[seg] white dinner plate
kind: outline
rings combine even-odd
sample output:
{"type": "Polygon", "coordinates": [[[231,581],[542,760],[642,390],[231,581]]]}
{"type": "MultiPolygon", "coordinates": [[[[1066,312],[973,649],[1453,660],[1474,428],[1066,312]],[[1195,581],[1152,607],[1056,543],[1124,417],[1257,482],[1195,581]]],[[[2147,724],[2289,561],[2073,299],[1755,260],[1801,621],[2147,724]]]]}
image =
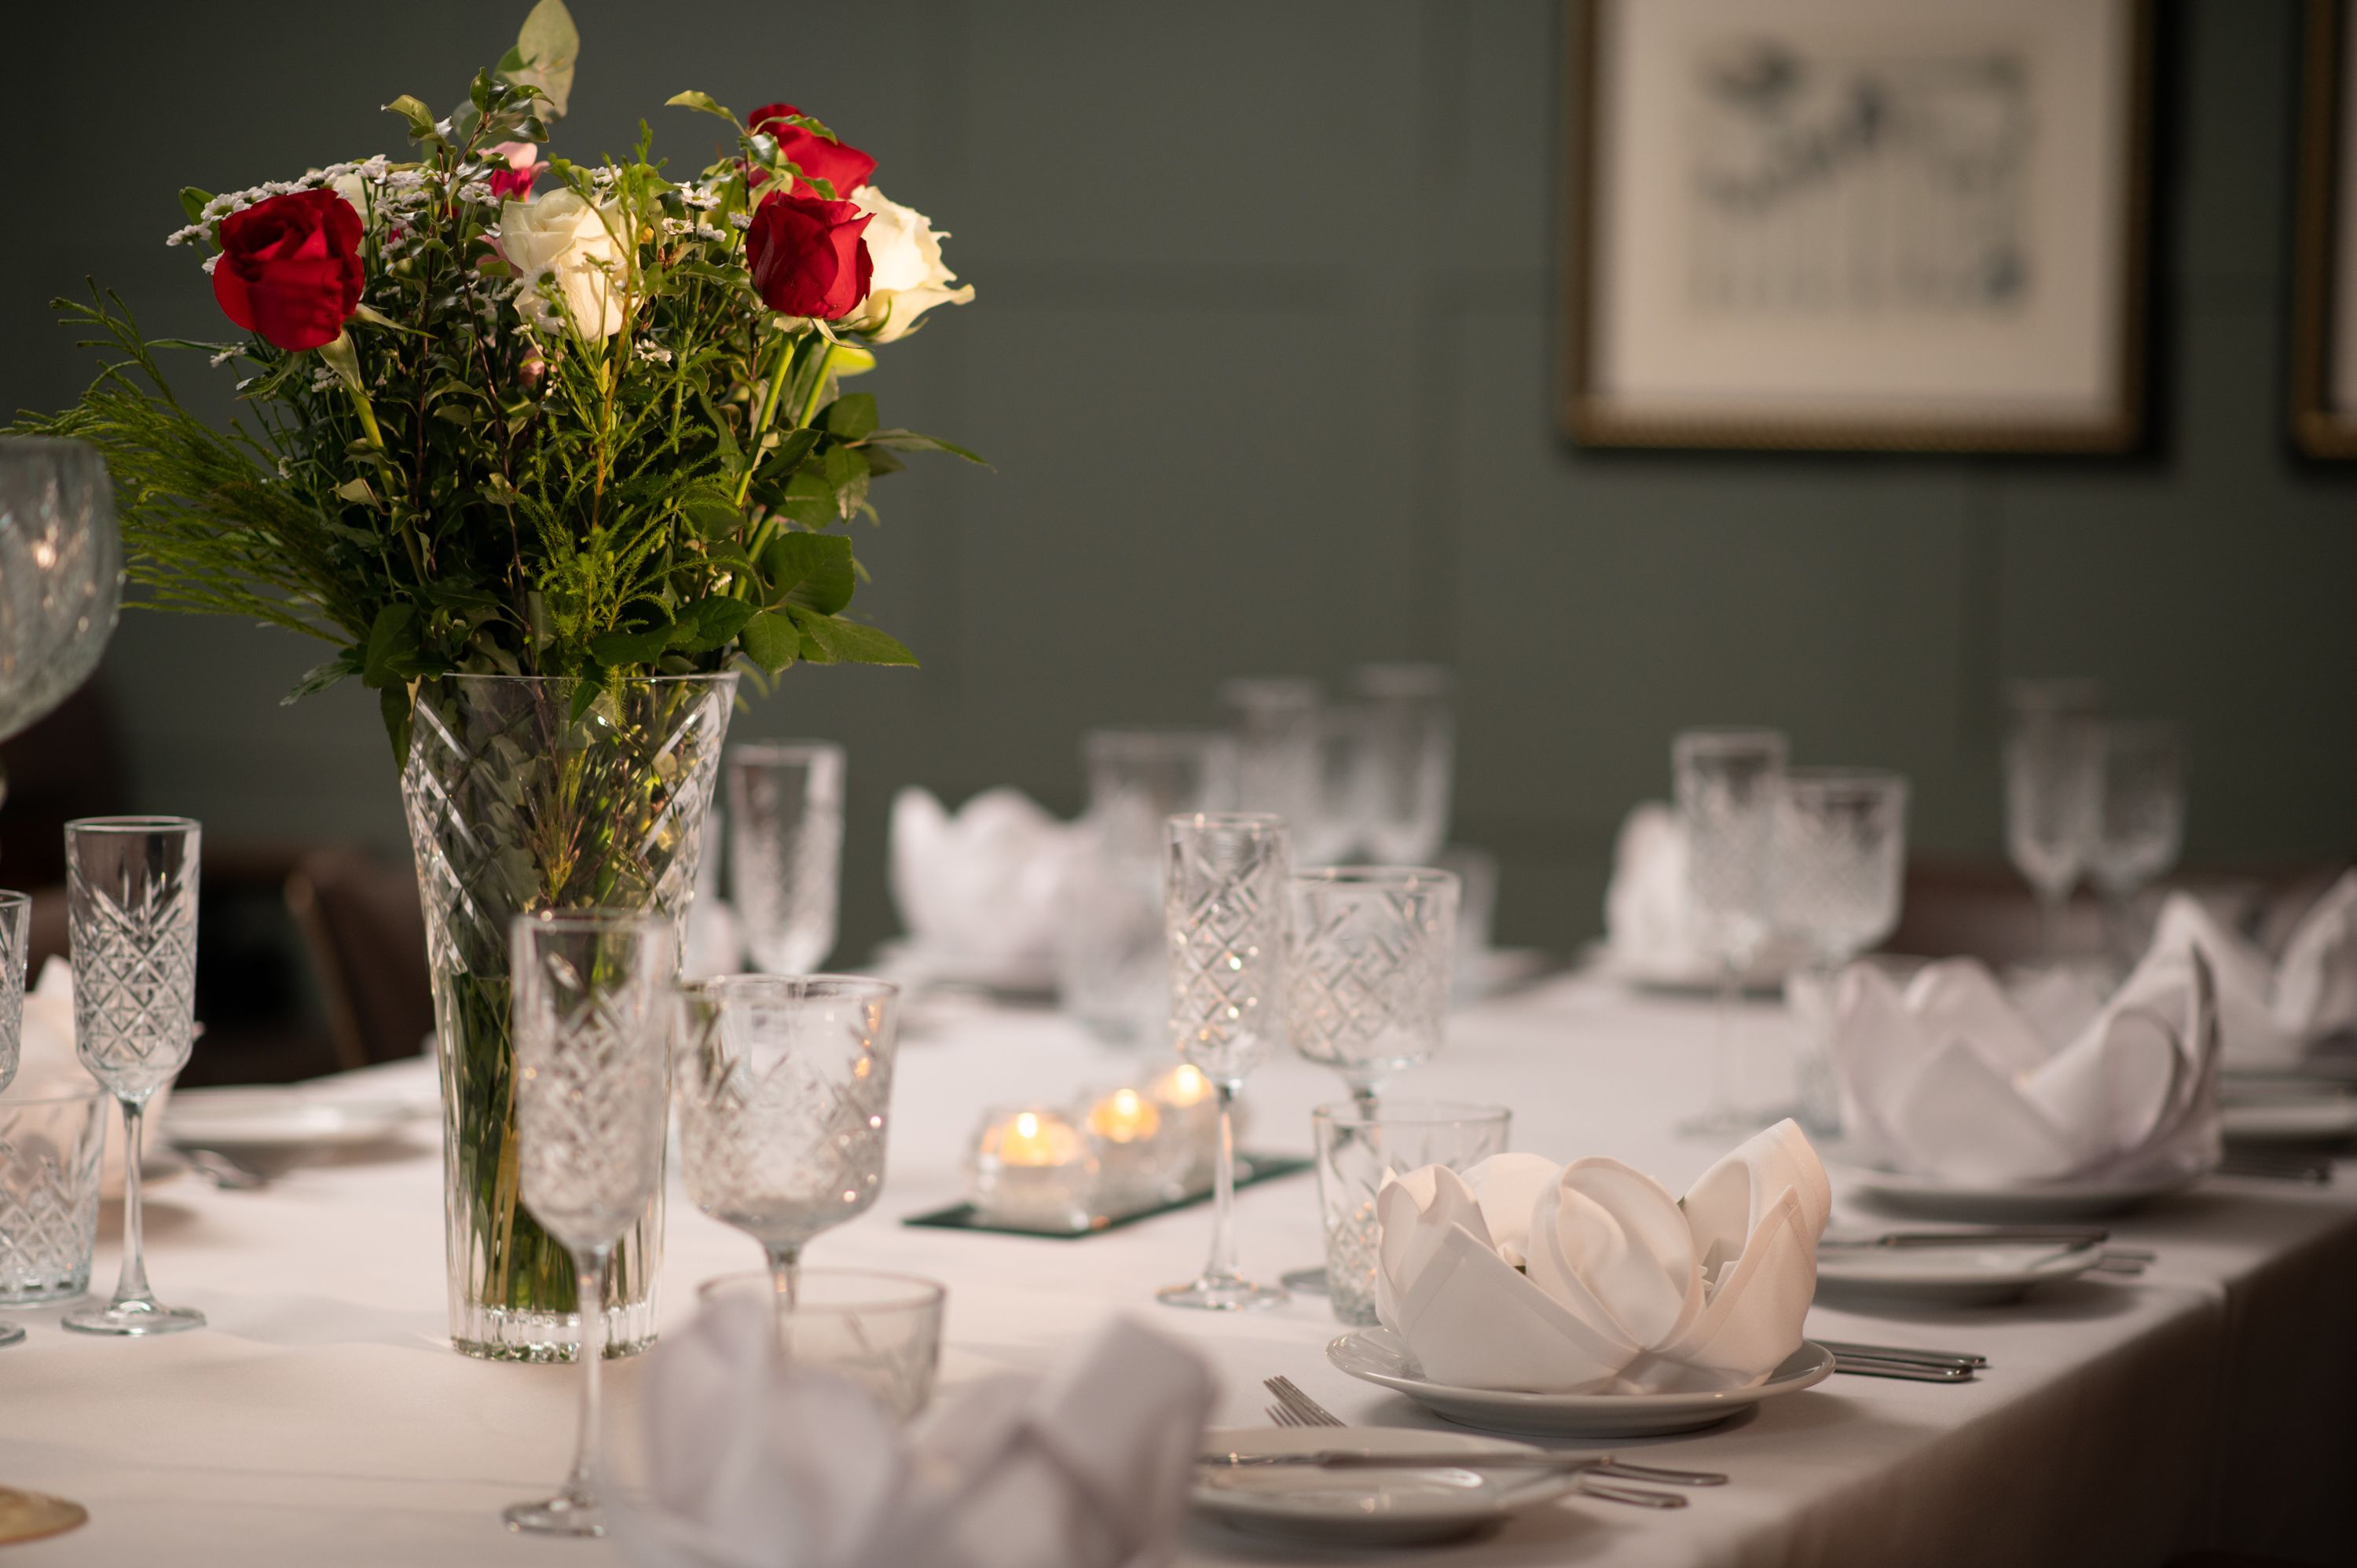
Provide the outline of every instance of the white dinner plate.
{"type": "MultiPolygon", "coordinates": [[[[1200,1466],[1190,1497],[1196,1509],[1240,1530],[1334,1545],[1422,1545],[1459,1537],[1499,1522],[1514,1511],[1561,1496],[1577,1485],[1577,1473],[1555,1474],[1436,1467],[1399,1471],[1200,1466]]],[[[1372,1453],[1528,1453],[1533,1445],[1494,1437],[1400,1427],[1212,1429],[1203,1434],[1201,1451],[1251,1455],[1297,1453],[1331,1449],[1372,1453]]]]}
{"type": "Polygon", "coordinates": [[[1865,1302],[1910,1301],[1953,1305],[1993,1305],[2014,1301],[2037,1286],[2082,1275],[2101,1261],[2101,1246],[2065,1248],[2049,1244],[1995,1244],[1984,1247],[1886,1247],[1820,1249],[1817,1264],[1817,1286],[1820,1298],[1865,1302]]]}
{"type": "Polygon", "coordinates": [[[412,1106],[395,1101],[358,1100],[307,1091],[299,1086],[235,1087],[181,1090],[175,1094],[166,1112],[164,1129],[172,1141],[191,1145],[252,1148],[293,1148],[339,1146],[381,1140],[416,1118],[412,1106]]]}
{"type": "Polygon", "coordinates": [[[1868,1195],[1889,1207],[1932,1218],[1990,1223],[2064,1221],[2094,1219],[2117,1214],[2190,1188],[2210,1172],[2207,1166],[2193,1166],[2135,1177],[2006,1185],[1967,1183],[1857,1165],[1833,1165],[1835,1181],[1844,1190],[1868,1195]]]}
{"type": "Polygon", "coordinates": [[[1367,1328],[1339,1336],[1327,1345],[1328,1359],[1339,1370],[1407,1395],[1447,1419],[1472,1427],[1549,1436],[1615,1438],[1667,1434],[1700,1429],[1724,1420],[1760,1402],[1812,1387],[1832,1373],[1835,1358],[1821,1347],[1806,1342],[1774,1370],[1765,1382],[1747,1388],[1695,1393],[1562,1394],[1486,1390],[1437,1383],[1426,1380],[1401,1340],[1384,1328],[1367,1328]]]}

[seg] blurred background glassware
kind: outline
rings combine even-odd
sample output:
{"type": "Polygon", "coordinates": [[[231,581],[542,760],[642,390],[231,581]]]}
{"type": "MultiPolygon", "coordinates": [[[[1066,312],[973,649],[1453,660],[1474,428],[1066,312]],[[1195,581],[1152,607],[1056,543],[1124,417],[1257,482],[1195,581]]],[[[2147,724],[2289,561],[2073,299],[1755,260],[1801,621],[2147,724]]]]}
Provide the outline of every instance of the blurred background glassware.
{"type": "Polygon", "coordinates": [[[969,1198],[977,1213],[990,1223],[1054,1232],[1076,1232],[1088,1229],[1098,1202],[1102,1165],[1096,1144],[1082,1122],[1050,1105],[988,1107],[978,1125],[966,1161],[969,1198]]]}
{"type": "Polygon", "coordinates": [[[1216,1090],[1220,1144],[1213,1169],[1214,1235],[1206,1264],[1196,1281],[1158,1291],[1158,1300],[1175,1306],[1222,1311],[1264,1307],[1286,1299],[1283,1289],[1249,1282],[1237,1272],[1233,1233],[1234,1098],[1243,1081],[1283,1044],[1286,1026],[1286,969],[1291,864],[1289,832],[1282,817],[1265,813],[1176,815],[1168,822],[1165,902],[1169,954],[1169,1026],[1175,1049],[1183,1060],[1198,1069],[1216,1090]]]}
{"type": "Polygon", "coordinates": [[[1487,992],[1499,876],[1498,858],[1487,850],[1465,844],[1450,844],[1435,858],[1435,865],[1457,876],[1459,883],[1456,953],[1452,967],[1452,1003],[1464,1006],[1480,999],[1487,992]]]}
{"type": "Polygon", "coordinates": [[[1681,731],[1673,741],[1674,798],[1685,838],[1687,891],[1695,940],[1713,962],[1717,977],[1717,1040],[1708,1107],[1680,1130],[1717,1135],[1748,1129],[1760,1118],[1760,1107],[1744,1104],[1743,1067],[1735,1015],[1741,979],[1772,930],[1774,913],[1772,867],[1775,820],[1790,746],[1781,732],[1758,728],[1701,728],[1681,731]]]}
{"type": "Polygon", "coordinates": [[[1908,780],[1888,771],[1828,768],[1788,768],[1777,810],[1774,881],[1777,930],[1803,945],[1808,956],[1806,972],[1788,979],[1787,993],[1803,1015],[1804,1037],[1794,1082],[1800,1120],[1810,1132],[1828,1135],[1839,1130],[1839,1100],[1829,1055],[1830,987],[1835,971],[1890,936],[1900,918],[1905,863],[1908,780]]]}
{"type": "MultiPolygon", "coordinates": [[[[99,1208],[107,1102],[103,1090],[92,1085],[81,1088],[28,1086],[31,1092],[0,1097],[0,1305],[13,1306],[81,1296],[89,1289],[99,1208]]],[[[0,1326],[0,1346],[23,1338],[22,1328],[0,1326]]]]}
{"type": "MultiPolygon", "coordinates": [[[[116,623],[124,570],[109,477],[96,448],[80,441],[0,435],[0,741],[14,736],[47,714],[84,682],[95,668],[116,623]]],[[[0,800],[5,800],[5,778],[0,775],[0,800]]]]}
{"type": "Polygon", "coordinates": [[[2104,899],[2115,963],[2132,963],[2146,937],[2136,906],[2140,893],[2175,866],[2182,848],[2186,806],[2183,727],[2174,722],[2113,720],[2102,723],[2102,798],[2099,830],[2089,865],[2090,877],[2104,899]]]}
{"type": "Polygon", "coordinates": [[[916,1276],[885,1272],[821,1267],[803,1270],[799,1297],[790,1303],[776,1295],[771,1275],[756,1272],[721,1275],[699,1286],[699,1296],[707,1301],[764,1301],[779,1315],[780,1355],[787,1365],[825,1372],[846,1379],[869,1393],[899,1423],[909,1422],[930,1403],[937,1378],[946,1291],[940,1283],[916,1276]]]}
{"type": "Polygon", "coordinates": [[[1295,852],[1297,864],[1328,865],[1364,858],[1372,843],[1375,816],[1381,808],[1376,712],[1371,705],[1354,703],[1321,703],[1317,713],[1316,807],[1295,826],[1295,852]]]}
{"type": "Polygon", "coordinates": [[[545,1230],[571,1251],[576,1273],[583,1395],[575,1460],[560,1491],[546,1499],[511,1505],[501,1516],[511,1530],[530,1533],[595,1537],[605,1532],[601,1491],[600,1369],[606,1348],[606,1273],[618,1240],[651,1211],[660,1219],[677,948],[673,920],[656,912],[589,909],[519,915],[513,923],[511,972],[519,1185],[522,1203],[545,1230]]]}
{"type": "Polygon", "coordinates": [[[1511,1115],[1509,1108],[1451,1102],[1393,1101],[1377,1109],[1357,1099],[1317,1107],[1312,1117],[1318,1187],[1327,1245],[1326,1288],[1335,1317],[1347,1324],[1375,1324],[1374,1283],[1380,1232],[1374,1197],[1387,1175],[1439,1164],[1460,1173],[1508,1147],[1511,1115]]]}
{"type": "Polygon", "coordinates": [[[31,899],[22,892],[0,890],[0,1093],[4,1093],[14,1080],[21,1058],[23,1015],[30,937],[31,899]]]}
{"type": "Polygon", "coordinates": [[[2062,918],[2071,892],[2089,866],[2101,832],[2103,789],[2103,739],[2097,714],[2103,694],[2098,682],[2080,678],[2044,678],[2009,682],[2005,692],[2007,712],[2003,752],[2007,857],[2036,892],[2041,910],[2042,953],[2050,965],[2062,961],[2062,918]]]}
{"type": "Polygon", "coordinates": [[[698,1208],[753,1237],[764,1248],[777,1294],[793,1300],[801,1251],[813,1236],[856,1218],[874,1205],[883,1176],[902,992],[888,981],[845,975],[739,975],[691,981],[682,987],[676,1067],[683,1179],[698,1208]]]}
{"type": "Polygon", "coordinates": [[[726,761],[731,893],[753,967],[769,974],[800,974],[812,972],[836,945],[844,818],[845,754],[843,746],[823,740],[746,744],[730,749],[726,761]]]}
{"type": "Polygon", "coordinates": [[[1318,832],[1308,826],[1322,818],[1323,796],[1318,777],[1323,698],[1319,683],[1307,677],[1243,677],[1224,682],[1219,689],[1220,704],[1237,750],[1236,811],[1283,816],[1291,832],[1318,832]]]}
{"type": "Polygon", "coordinates": [[[1237,747],[1231,736],[1205,730],[1106,729],[1086,733],[1082,746],[1088,796],[1079,846],[1070,865],[1058,940],[1059,990],[1063,1009],[1101,1039],[1123,1045],[1159,1041],[1167,1030],[1168,993],[1161,882],[1166,823],[1172,815],[1232,810],[1237,793],[1237,747]]]}
{"type": "Polygon", "coordinates": [[[1353,682],[1363,727],[1362,841],[1358,851],[1375,862],[1392,865],[1430,864],[1445,843],[1449,827],[1454,757],[1453,676],[1447,668],[1428,663],[1366,664],[1354,672],[1353,682]]]}
{"type": "Polygon", "coordinates": [[[190,819],[152,816],[81,819],[66,826],[76,1055],[83,1067],[121,1104],[126,1133],[124,1247],[120,1281],[109,1305],[79,1309],[62,1318],[64,1327],[88,1333],[138,1336],[176,1332],[203,1326],[200,1312],[158,1304],[147,1282],[144,1262],[140,1159],[142,1122],[145,1103],[187,1065],[192,1038],[201,828],[190,819]]]}

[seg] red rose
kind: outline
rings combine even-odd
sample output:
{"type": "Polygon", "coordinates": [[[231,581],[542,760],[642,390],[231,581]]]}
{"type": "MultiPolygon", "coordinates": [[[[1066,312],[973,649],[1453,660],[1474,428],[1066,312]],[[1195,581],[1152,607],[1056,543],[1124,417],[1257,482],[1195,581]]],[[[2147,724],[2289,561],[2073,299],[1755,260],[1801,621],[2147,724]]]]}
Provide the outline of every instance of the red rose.
{"type": "Polygon", "coordinates": [[[862,234],[871,218],[852,202],[780,191],[766,198],[755,213],[747,239],[751,277],[758,293],[771,308],[786,315],[834,320],[851,313],[868,295],[873,263],[862,234]]]}
{"type": "Polygon", "coordinates": [[[216,300],[231,321],[290,353],[312,349],[334,340],[359,302],[364,278],[359,253],[362,220],[345,199],[330,189],[305,189],[277,195],[223,219],[219,229],[221,252],[212,274],[216,300]]]}
{"type": "Polygon", "coordinates": [[[538,174],[545,166],[537,161],[538,147],[532,143],[507,142],[495,145],[491,151],[506,162],[507,167],[492,169],[487,182],[493,200],[504,200],[510,198],[529,198],[538,174]]]}
{"type": "MultiPolygon", "coordinates": [[[[793,105],[777,102],[753,110],[748,124],[753,132],[766,132],[777,140],[782,156],[801,169],[806,180],[797,182],[796,189],[806,195],[813,193],[806,179],[822,178],[829,181],[838,198],[847,198],[856,187],[867,183],[877,166],[877,160],[856,147],[826,139],[803,128],[786,124],[786,117],[802,113],[793,105]]],[[[754,169],[748,172],[748,186],[756,189],[769,178],[767,170],[754,169]]]]}

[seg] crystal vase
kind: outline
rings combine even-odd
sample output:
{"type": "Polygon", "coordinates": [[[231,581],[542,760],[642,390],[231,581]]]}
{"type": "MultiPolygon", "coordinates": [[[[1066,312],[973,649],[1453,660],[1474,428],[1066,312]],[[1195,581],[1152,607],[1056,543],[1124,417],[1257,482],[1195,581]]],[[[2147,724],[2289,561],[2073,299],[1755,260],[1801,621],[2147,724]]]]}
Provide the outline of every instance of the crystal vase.
{"type": "MultiPolygon", "coordinates": [[[[449,1325],[454,1348],[468,1355],[504,1360],[572,1360],[580,1341],[573,1258],[521,1205],[509,993],[509,928],[519,912],[586,908],[654,909],[683,924],[692,894],[737,678],[725,674],[621,682],[587,695],[575,679],[462,675],[420,683],[402,787],[427,928],[443,1102],[449,1325]]],[[[608,1276],[604,1343],[608,1356],[630,1355],[651,1342],[662,1224],[661,1188],[617,1247],[608,1276]]]]}

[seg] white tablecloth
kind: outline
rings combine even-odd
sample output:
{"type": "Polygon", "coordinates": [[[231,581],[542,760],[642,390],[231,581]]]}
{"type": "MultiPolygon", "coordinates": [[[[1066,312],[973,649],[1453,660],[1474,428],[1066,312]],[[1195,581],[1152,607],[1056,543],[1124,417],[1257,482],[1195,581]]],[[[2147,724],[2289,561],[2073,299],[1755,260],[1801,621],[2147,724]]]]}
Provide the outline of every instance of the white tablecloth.
{"type": "MultiPolygon", "coordinates": [[[[1994,1365],[1972,1384],[1940,1386],[1843,1376],[1717,1429],[1659,1444],[1663,1462],[1727,1470],[1735,1480],[1673,1514],[1569,1499],[1444,1555],[1449,1564],[2153,1563],[2183,1545],[2240,1543],[2337,1560],[2352,1548],[2350,1404],[2357,1380],[2357,1182],[2347,1168],[2328,1190],[2227,1179],[2114,1228],[2161,1257],[2143,1281],[2058,1286],[2017,1306],[1878,1318],[1816,1309],[1813,1334],[1985,1351],[1994,1365]]],[[[150,1272],[162,1295],[206,1311],[209,1330],[139,1343],[67,1335],[51,1311],[23,1313],[30,1341],[0,1353],[0,1482],[64,1493],[91,1510],[80,1531],[10,1552],[21,1563],[610,1563],[612,1547],[511,1537],[497,1509],[553,1487],[568,1460],[576,1371],[466,1360],[445,1348],[439,1159],[428,1134],[403,1151],[300,1167],[261,1193],[219,1192],[188,1176],[156,1188],[149,1208],[150,1272]]],[[[1129,1312],[1194,1344],[1221,1371],[1223,1423],[1262,1422],[1261,1378],[1282,1371],[1352,1421],[1437,1425],[1411,1402],[1334,1372],[1321,1350],[1337,1328],[1319,1298],[1234,1318],[1158,1308],[1151,1288],[1196,1272],[1209,1231],[1201,1208],[1074,1242],[903,1227],[900,1218],[960,1197],[962,1152],[982,1104],[1118,1080],[1141,1062],[1090,1045],[1052,1015],[933,1005],[903,1044],[887,1188],[873,1214],[814,1244],[810,1262],[916,1271],[951,1285],[945,1380],[1045,1363],[1109,1314],[1129,1312]]],[[[1633,998],[1598,980],[1568,979],[1457,1016],[1450,1051],[1394,1091],[1511,1103],[1517,1148],[1620,1155],[1680,1188],[1720,1151],[1668,1131],[1705,1090],[1712,1031],[1706,1004],[1633,998]]],[[[1314,1183],[1307,1174],[1241,1194],[1238,1219],[1246,1270],[1266,1277],[1319,1256],[1314,1183]]],[[[673,1194],[662,1316],[676,1322],[701,1279],[759,1263],[755,1246],[673,1194]]],[[[1251,1146],[1304,1149],[1308,1108],[1339,1093],[1329,1074],[1286,1058],[1253,1079],[1251,1146]]],[[[1289,1550],[1195,1523],[1181,1552],[1190,1564],[1290,1561],[1289,1550]]],[[[640,1362],[612,1366],[617,1422],[628,1426],[640,1362]]],[[[115,1251],[102,1244],[97,1283],[111,1285],[115,1251]]],[[[1756,1010],[1763,1036],[1785,1026],[1756,1010]]]]}

